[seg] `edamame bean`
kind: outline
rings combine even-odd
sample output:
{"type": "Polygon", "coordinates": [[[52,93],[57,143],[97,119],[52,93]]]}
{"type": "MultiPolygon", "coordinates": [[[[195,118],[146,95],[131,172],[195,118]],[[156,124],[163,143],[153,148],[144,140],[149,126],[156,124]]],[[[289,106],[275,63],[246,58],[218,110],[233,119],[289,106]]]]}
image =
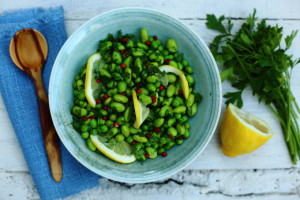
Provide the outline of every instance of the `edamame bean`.
{"type": "Polygon", "coordinates": [[[89,136],[89,132],[83,132],[81,135],[83,139],[87,139],[89,136]]]}
{"type": "Polygon", "coordinates": [[[133,127],[130,127],[130,133],[133,134],[141,133],[141,129],[137,129],[133,127]]]}
{"type": "Polygon", "coordinates": [[[185,131],[185,126],[181,124],[177,124],[176,127],[177,132],[181,135],[184,135],[186,130],[185,131]]]}
{"type": "Polygon", "coordinates": [[[180,113],[185,113],[186,111],[186,106],[179,106],[173,109],[173,113],[182,114],[180,113]]]}
{"type": "Polygon", "coordinates": [[[187,131],[188,130],[190,129],[190,124],[187,122],[185,123],[184,124],[184,125],[187,131]]]}
{"type": "Polygon", "coordinates": [[[113,123],[114,125],[113,121],[109,120],[106,120],[105,124],[110,128],[113,127],[113,123]]]}
{"type": "Polygon", "coordinates": [[[125,122],[129,122],[132,116],[132,111],[133,111],[131,107],[127,107],[124,113],[124,120],[125,122]]]}
{"type": "Polygon", "coordinates": [[[157,152],[154,148],[150,147],[146,147],[146,150],[149,155],[149,158],[156,158],[157,156],[157,152]]]}
{"type": "Polygon", "coordinates": [[[149,37],[147,29],[143,28],[140,30],[140,38],[143,43],[149,40],[149,37]]]}
{"type": "Polygon", "coordinates": [[[113,61],[117,64],[121,64],[122,62],[122,57],[120,53],[121,52],[115,51],[113,51],[112,57],[113,61]]]}
{"type": "Polygon", "coordinates": [[[124,71],[125,75],[125,79],[126,83],[130,83],[132,78],[132,70],[128,67],[126,67],[124,71]]]}
{"type": "Polygon", "coordinates": [[[91,128],[96,128],[97,126],[97,120],[95,119],[91,119],[90,124],[91,128]]]}
{"type": "Polygon", "coordinates": [[[89,137],[86,141],[86,144],[88,148],[92,151],[96,151],[96,147],[95,147],[90,138],[89,137]]]}
{"type": "Polygon", "coordinates": [[[148,84],[147,85],[147,89],[151,92],[155,92],[156,90],[156,86],[155,88],[154,84],[150,83],[148,84]]]}
{"type": "Polygon", "coordinates": [[[87,132],[89,129],[90,128],[86,125],[82,125],[81,128],[82,133],[83,132],[87,132]]]}
{"type": "Polygon", "coordinates": [[[90,135],[97,135],[98,134],[98,130],[96,129],[91,129],[90,131],[90,135]]]}
{"type": "Polygon", "coordinates": [[[174,83],[177,79],[176,75],[172,74],[167,74],[168,82],[170,83],[174,83]]]}
{"type": "Polygon", "coordinates": [[[142,72],[142,62],[140,58],[138,56],[135,60],[134,65],[135,69],[138,73],[142,72]]]}
{"type": "Polygon", "coordinates": [[[187,130],[183,136],[185,138],[186,138],[190,137],[190,132],[188,131],[187,130]]]}
{"type": "Polygon", "coordinates": [[[160,109],[159,114],[160,117],[164,117],[169,113],[170,107],[167,105],[164,106],[160,109]]]}
{"type": "Polygon", "coordinates": [[[113,88],[113,89],[108,90],[107,94],[110,96],[112,96],[117,93],[117,88],[113,88]]]}
{"type": "Polygon", "coordinates": [[[171,60],[169,64],[170,65],[176,68],[178,68],[178,65],[175,61],[171,60]]]}
{"type": "Polygon", "coordinates": [[[115,94],[113,97],[114,100],[121,103],[127,103],[128,102],[128,98],[127,97],[120,94],[115,94]]]}
{"type": "Polygon", "coordinates": [[[112,102],[110,105],[110,107],[114,110],[118,112],[124,112],[125,110],[125,106],[122,104],[118,102],[112,102]]]}
{"type": "Polygon", "coordinates": [[[140,136],[138,135],[134,135],[133,138],[135,141],[143,143],[148,142],[148,139],[145,137],[140,136]]]}
{"type": "Polygon", "coordinates": [[[134,41],[130,39],[128,39],[126,45],[127,48],[131,48],[134,47],[134,41]]]}
{"type": "Polygon", "coordinates": [[[192,74],[193,72],[193,68],[190,66],[185,66],[184,69],[187,73],[192,74]]]}
{"type": "Polygon", "coordinates": [[[172,84],[170,84],[167,89],[166,95],[168,96],[166,97],[172,97],[174,95],[175,91],[175,86],[172,84]]]}
{"type": "Polygon", "coordinates": [[[108,131],[108,127],[105,125],[101,125],[98,129],[99,132],[102,133],[106,133],[108,131]]]}
{"type": "Polygon", "coordinates": [[[176,121],[176,119],[174,118],[170,118],[169,120],[168,118],[167,125],[169,127],[173,126],[173,125],[176,121]]]}
{"type": "Polygon", "coordinates": [[[188,98],[186,100],[185,104],[187,108],[191,107],[193,104],[195,99],[195,95],[193,94],[189,94],[188,98]]]}
{"type": "Polygon", "coordinates": [[[137,45],[138,47],[144,50],[148,50],[149,48],[146,44],[138,42],[137,45]]]}
{"type": "Polygon", "coordinates": [[[173,127],[169,127],[171,128],[168,128],[167,132],[168,134],[173,136],[173,137],[177,136],[177,130],[173,127]]]}
{"type": "Polygon", "coordinates": [[[192,76],[190,75],[186,75],[186,77],[187,81],[190,86],[193,86],[195,82],[192,76]]]}
{"type": "Polygon", "coordinates": [[[112,137],[116,135],[119,131],[119,129],[115,127],[113,127],[108,131],[107,135],[108,137],[112,137]]]}
{"type": "Polygon", "coordinates": [[[183,61],[182,59],[182,65],[184,66],[188,66],[189,65],[188,61],[184,59],[183,61]]]}
{"type": "Polygon", "coordinates": [[[129,144],[133,142],[133,140],[132,136],[128,136],[126,139],[126,142],[130,143],[129,144]]]}
{"type": "Polygon", "coordinates": [[[131,134],[130,133],[129,125],[122,125],[121,128],[121,133],[126,137],[127,137],[131,134]]]}
{"type": "Polygon", "coordinates": [[[111,74],[105,69],[100,69],[99,71],[100,75],[108,78],[111,78],[111,74]]]}
{"type": "Polygon", "coordinates": [[[189,107],[187,112],[189,117],[190,116],[194,116],[196,114],[197,110],[197,105],[195,102],[190,108],[189,107]]]}
{"type": "Polygon", "coordinates": [[[109,105],[111,103],[112,99],[110,96],[109,98],[108,98],[104,101],[104,105],[109,105]]]}
{"type": "Polygon", "coordinates": [[[101,51],[108,50],[112,47],[112,42],[110,41],[106,41],[99,44],[101,45],[99,46],[101,51]]]}
{"type": "Polygon", "coordinates": [[[139,48],[133,48],[132,47],[131,52],[134,57],[140,57],[144,55],[145,53],[143,49],[139,48]]]}
{"type": "Polygon", "coordinates": [[[118,82],[117,87],[118,92],[125,92],[127,88],[127,83],[123,81],[119,81],[121,82],[118,82]]]}
{"type": "Polygon", "coordinates": [[[156,120],[155,118],[154,125],[156,127],[161,127],[162,126],[164,122],[164,118],[157,118],[156,120]]]}
{"type": "Polygon", "coordinates": [[[177,52],[178,47],[177,46],[176,41],[173,39],[169,39],[168,41],[167,39],[166,48],[167,48],[169,52],[173,53],[177,52]]]}
{"type": "Polygon", "coordinates": [[[146,81],[149,83],[156,83],[158,80],[158,76],[154,75],[151,75],[147,77],[146,81]]]}
{"type": "Polygon", "coordinates": [[[124,124],[125,120],[124,116],[121,116],[117,118],[116,122],[120,125],[124,124]]]}
{"type": "Polygon", "coordinates": [[[126,67],[130,67],[132,63],[133,58],[131,57],[133,56],[130,56],[126,58],[123,63],[124,65],[125,63],[126,67]]]}
{"type": "Polygon", "coordinates": [[[143,94],[139,96],[139,100],[145,105],[147,106],[147,105],[152,103],[152,100],[150,96],[144,95],[143,94]]]}

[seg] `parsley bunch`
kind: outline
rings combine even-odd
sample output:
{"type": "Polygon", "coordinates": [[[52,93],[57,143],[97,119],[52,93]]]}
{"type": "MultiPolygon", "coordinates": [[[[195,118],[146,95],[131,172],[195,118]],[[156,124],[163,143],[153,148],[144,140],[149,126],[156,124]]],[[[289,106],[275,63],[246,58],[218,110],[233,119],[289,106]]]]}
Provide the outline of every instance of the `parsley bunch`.
{"type": "Polygon", "coordinates": [[[300,156],[300,133],[299,126],[297,122],[297,118],[300,110],[290,88],[290,81],[292,70],[296,64],[300,63],[300,58],[294,60],[291,55],[287,55],[286,51],[290,48],[291,44],[298,31],[294,31],[284,39],[285,43],[285,48],[281,47],[282,34],[283,28],[281,27],[267,25],[265,20],[261,20],[260,22],[256,22],[257,18],[255,17],[256,9],[253,14],[248,17],[239,30],[239,31],[233,34],[231,32],[233,25],[230,20],[224,23],[225,17],[216,18],[216,15],[207,15],[207,19],[206,26],[211,29],[218,31],[221,35],[216,36],[210,45],[211,50],[216,60],[224,65],[224,69],[221,75],[221,81],[230,80],[233,87],[238,90],[234,92],[229,92],[224,95],[226,99],[226,104],[232,103],[241,108],[243,106],[242,95],[243,90],[247,87],[251,87],[253,95],[258,97],[259,102],[264,102],[276,116],[280,122],[291,157],[293,163],[296,164],[298,156],[300,156]]]}

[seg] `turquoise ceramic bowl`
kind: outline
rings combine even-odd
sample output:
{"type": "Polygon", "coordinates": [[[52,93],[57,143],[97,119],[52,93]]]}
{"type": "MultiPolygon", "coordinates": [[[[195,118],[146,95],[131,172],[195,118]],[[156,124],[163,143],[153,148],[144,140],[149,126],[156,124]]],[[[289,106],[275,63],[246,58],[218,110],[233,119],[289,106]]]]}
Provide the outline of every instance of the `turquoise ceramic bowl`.
{"type": "Polygon", "coordinates": [[[131,183],[142,183],[155,181],[166,178],[184,168],[197,158],[207,145],[212,137],[217,125],[219,119],[221,107],[221,99],[222,95],[219,74],[216,64],[207,46],[198,35],[180,21],[162,13],[152,10],[140,8],[124,8],[107,12],[99,15],[90,20],[83,25],[75,32],[71,36],[66,42],[60,51],[57,57],[52,71],[49,90],[49,98],[51,113],[56,130],[63,144],[74,157],[83,165],[92,171],[104,177],[117,181],[131,183]],[[191,136],[182,145],[173,147],[168,153],[168,157],[163,157],[159,156],[155,159],[149,159],[143,163],[137,162],[130,164],[119,164],[105,157],[90,151],[86,146],[85,142],[77,132],[71,126],[72,119],[70,112],[73,100],[72,93],[72,83],[75,76],[86,62],[88,57],[96,51],[99,40],[104,39],[108,33],[116,33],[119,29],[126,33],[133,33],[137,35],[142,27],[148,29],[150,35],[157,35],[163,42],[170,38],[176,39],[180,52],[184,52],[185,57],[194,68],[194,77],[197,82],[195,89],[204,97],[202,102],[199,105],[197,114],[189,121],[191,125],[191,136]]]}

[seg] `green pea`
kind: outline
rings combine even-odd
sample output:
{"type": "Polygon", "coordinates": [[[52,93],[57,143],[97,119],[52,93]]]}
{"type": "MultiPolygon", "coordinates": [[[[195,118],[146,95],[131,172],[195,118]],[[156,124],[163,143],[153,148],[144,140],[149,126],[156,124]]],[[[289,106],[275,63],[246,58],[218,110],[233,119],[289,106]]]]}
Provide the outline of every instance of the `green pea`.
{"type": "Polygon", "coordinates": [[[91,120],[90,124],[91,128],[96,128],[97,126],[97,120],[95,119],[91,119],[91,120]]]}
{"type": "Polygon", "coordinates": [[[135,141],[143,143],[148,142],[148,139],[145,137],[137,135],[134,135],[133,138],[135,141]]]}
{"type": "Polygon", "coordinates": [[[83,139],[87,139],[89,136],[89,132],[83,132],[81,135],[83,139]]]}
{"type": "Polygon", "coordinates": [[[169,52],[173,53],[177,52],[178,47],[177,46],[176,41],[174,39],[171,39],[167,40],[166,44],[166,48],[167,48],[169,52]]]}
{"type": "Polygon", "coordinates": [[[106,120],[101,119],[103,118],[98,118],[98,125],[102,125],[105,124],[106,120]]]}
{"type": "Polygon", "coordinates": [[[92,151],[96,151],[96,147],[95,147],[90,138],[89,137],[86,141],[86,144],[88,148],[92,151]]]}
{"type": "Polygon", "coordinates": [[[135,69],[138,73],[142,72],[143,68],[142,70],[142,62],[140,58],[138,56],[135,60],[134,65],[135,69]]]}
{"type": "Polygon", "coordinates": [[[193,68],[190,66],[185,66],[184,69],[187,73],[192,74],[193,72],[193,68]]]}
{"type": "Polygon", "coordinates": [[[72,111],[73,114],[78,116],[79,115],[80,115],[81,108],[77,106],[73,106],[72,111]]]}
{"type": "Polygon", "coordinates": [[[158,80],[158,76],[154,75],[151,75],[147,77],[146,81],[149,83],[156,83],[158,80]]]}
{"type": "Polygon", "coordinates": [[[81,108],[80,110],[80,114],[81,118],[82,116],[86,116],[87,114],[87,110],[83,108],[81,108]]]}
{"type": "Polygon", "coordinates": [[[195,96],[194,94],[189,94],[188,98],[186,100],[185,104],[188,109],[190,107],[194,104],[195,96]]]}
{"type": "Polygon", "coordinates": [[[133,142],[133,137],[132,136],[128,136],[126,139],[126,142],[130,143],[129,144],[133,142]]]}
{"type": "Polygon", "coordinates": [[[182,65],[184,66],[188,66],[189,64],[189,62],[188,61],[184,59],[183,61],[182,59],[182,65]]]}
{"type": "Polygon", "coordinates": [[[108,131],[107,135],[108,137],[112,137],[118,133],[119,131],[119,129],[115,127],[113,127],[108,131]]]}
{"type": "Polygon", "coordinates": [[[90,132],[91,135],[97,135],[98,134],[98,130],[95,128],[93,129],[91,129],[90,132]]]}
{"type": "Polygon", "coordinates": [[[104,101],[104,105],[109,105],[111,103],[112,99],[110,96],[109,98],[108,98],[104,101]]]}
{"type": "Polygon", "coordinates": [[[169,129],[168,127],[167,133],[175,137],[176,135],[177,137],[177,130],[175,128],[171,127],[169,129]]]}
{"type": "Polygon", "coordinates": [[[141,95],[140,94],[139,99],[143,104],[147,106],[147,105],[152,103],[152,100],[150,96],[145,95],[141,95]]]}
{"type": "Polygon", "coordinates": [[[186,106],[179,106],[173,109],[173,113],[182,114],[180,113],[185,113],[186,111],[186,106]]]}
{"type": "Polygon", "coordinates": [[[190,75],[186,75],[186,78],[189,85],[192,86],[196,83],[195,82],[192,76],[190,75]]]}
{"type": "Polygon", "coordinates": [[[144,131],[148,131],[149,129],[149,125],[145,124],[142,124],[141,129],[144,131]]]}
{"type": "Polygon", "coordinates": [[[76,81],[77,88],[80,89],[84,86],[84,84],[82,80],[80,79],[76,81]]]}
{"type": "Polygon", "coordinates": [[[132,108],[131,107],[127,107],[124,113],[124,120],[127,122],[129,122],[132,116],[132,108]]]}
{"type": "Polygon", "coordinates": [[[164,117],[169,113],[170,107],[167,105],[164,106],[160,109],[159,114],[160,117],[164,117]]]}
{"type": "Polygon", "coordinates": [[[147,85],[147,89],[151,92],[155,92],[156,90],[156,86],[155,88],[154,84],[150,83],[148,84],[147,85]]]}
{"type": "Polygon", "coordinates": [[[174,95],[175,91],[175,86],[172,84],[170,84],[167,89],[166,95],[168,96],[166,97],[172,97],[174,95]]]}
{"type": "Polygon", "coordinates": [[[196,114],[197,110],[197,105],[195,102],[190,108],[189,107],[187,112],[189,117],[190,116],[194,116],[196,114]]]}
{"type": "Polygon", "coordinates": [[[128,39],[126,45],[127,48],[131,48],[134,47],[134,41],[130,39],[128,39]]]}
{"type": "Polygon", "coordinates": [[[127,97],[120,94],[115,94],[113,97],[114,100],[121,103],[127,103],[128,102],[128,98],[127,97]]]}
{"type": "Polygon", "coordinates": [[[112,46],[112,42],[110,41],[104,41],[106,42],[101,42],[99,46],[101,51],[105,50],[109,50],[112,46]]]}
{"type": "Polygon", "coordinates": [[[116,102],[112,102],[110,105],[111,108],[115,111],[120,112],[124,112],[125,111],[125,107],[122,103],[116,102]]]}
{"type": "Polygon", "coordinates": [[[120,53],[121,52],[115,51],[113,51],[112,57],[113,61],[117,64],[121,64],[122,62],[122,57],[120,53]]]}
{"type": "Polygon", "coordinates": [[[131,134],[130,133],[129,125],[122,125],[121,128],[121,133],[126,137],[127,137],[131,134]]]}
{"type": "Polygon", "coordinates": [[[154,125],[156,127],[161,127],[162,126],[164,122],[164,118],[157,118],[156,120],[155,118],[154,125]]]}
{"type": "Polygon", "coordinates": [[[110,120],[106,120],[105,124],[109,127],[111,127],[109,128],[113,127],[114,122],[110,120]]]}
{"type": "Polygon", "coordinates": [[[140,30],[140,38],[143,43],[149,40],[149,37],[147,29],[143,28],[140,30]]]}
{"type": "Polygon", "coordinates": [[[146,147],[146,150],[149,155],[149,158],[156,158],[157,156],[157,152],[154,148],[150,147],[146,147]]]}
{"type": "Polygon", "coordinates": [[[177,132],[181,135],[184,135],[186,130],[185,131],[185,126],[181,124],[177,124],[176,127],[177,132]]]}
{"type": "Polygon", "coordinates": [[[90,128],[86,125],[82,125],[81,128],[82,133],[83,132],[87,132],[89,129],[90,128]]]}
{"type": "Polygon", "coordinates": [[[121,142],[124,141],[125,138],[124,135],[120,134],[117,134],[115,137],[115,138],[117,142],[121,142]]]}
{"type": "Polygon", "coordinates": [[[140,57],[144,55],[145,53],[143,49],[139,48],[133,48],[132,47],[131,52],[134,57],[140,57]]]}

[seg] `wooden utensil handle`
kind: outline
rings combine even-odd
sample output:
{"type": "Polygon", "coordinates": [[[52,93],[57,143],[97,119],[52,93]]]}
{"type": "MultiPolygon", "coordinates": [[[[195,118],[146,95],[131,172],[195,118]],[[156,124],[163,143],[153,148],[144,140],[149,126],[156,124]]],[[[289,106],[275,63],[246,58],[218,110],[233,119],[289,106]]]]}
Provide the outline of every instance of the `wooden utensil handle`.
{"type": "Polygon", "coordinates": [[[38,102],[39,111],[42,130],[44,139],[44,143],[46,150],[49,163],[53,179],[57,182],[61,181],[62,175],[62,168],[60,152],[59,139],[55,129],[51,118],[48,100],[43,84],[41,74],[41,68],[38,68],[34,70],[30,70],[26,71],[27,75],[28,73],[32,79],[33,79],[36,91],[38,102]]]}

